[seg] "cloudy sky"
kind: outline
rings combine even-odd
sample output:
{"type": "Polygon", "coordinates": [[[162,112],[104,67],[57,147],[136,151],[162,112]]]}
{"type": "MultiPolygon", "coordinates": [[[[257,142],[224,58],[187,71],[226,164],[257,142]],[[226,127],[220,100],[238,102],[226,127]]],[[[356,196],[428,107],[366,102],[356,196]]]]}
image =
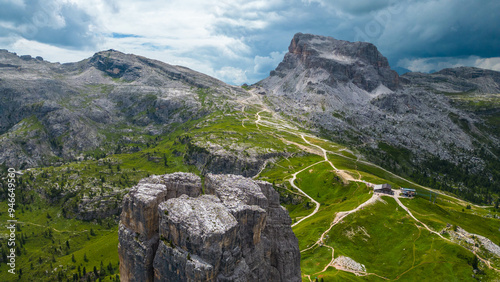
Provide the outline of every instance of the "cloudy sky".
{"type": "Polygon", "coordinates": [[[12,52],[41,56],[52,62],[67,62],[78,61],[91,56],[97,51],[111,49],[146,56],[172,64],[186,66],[218,78],[232,84],[253,83],[267,76],[282,59],[294,34],[298,32],[318,34],[351,41],[366,41],[374,43],[389,60],[392,67],[427,72],[449,67],[464,65],[500,70],[500,1],[496,0],[317,0],[143,0],[0,0],[0,49],[7,49],[12,52]]]}

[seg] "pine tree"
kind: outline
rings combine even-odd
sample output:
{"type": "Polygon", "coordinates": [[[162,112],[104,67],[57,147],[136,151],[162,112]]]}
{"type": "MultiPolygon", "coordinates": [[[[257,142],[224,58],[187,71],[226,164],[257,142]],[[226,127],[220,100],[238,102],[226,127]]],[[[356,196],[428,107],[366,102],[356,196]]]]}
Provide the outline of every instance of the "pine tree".
{"type": "Polygon", "coordinates": [[[111,263],[112,262],[110,262],[107,267],[107,268],[109,272],[109,273],[113,274],[113,267],[111,263]]]}
{"type": "Polygon", "coordinates": [[[473,269],[478,269],[478,265],[479,261],[477,256],[474,256],[474,257],[472,261],[472,265],[473,269]]]}

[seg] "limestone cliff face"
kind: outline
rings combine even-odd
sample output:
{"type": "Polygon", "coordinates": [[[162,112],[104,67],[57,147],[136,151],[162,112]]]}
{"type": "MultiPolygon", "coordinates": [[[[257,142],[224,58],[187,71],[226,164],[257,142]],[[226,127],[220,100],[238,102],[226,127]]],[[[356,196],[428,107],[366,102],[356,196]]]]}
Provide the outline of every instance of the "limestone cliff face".
{"type": "Polygon", "coordinates": [[[120,268],[121,279],[125,281],[152,281],[153,272],[151,267],[158,244],[158,231],[159,217],[157,209],[160,203],[170,198],[174,198],[183,194],[195,197],[200,195],[202,191],[200,178],[192,174],[173,173],[175,174],[160,176],[154,176],[141,180],[138,185],[132,188],[128,195],[125,196],[123,203],[119,232],[119,246],[120,268]]]}
{"type": "Polygon", "coordinates": [[[335,87],[340,84],[351,83],[367,92],[371,92],[381,85],[395,91],[399,85],[399,77],[397,73],[390,68],[388,61],[377,49],[373,44],[365,42],[349,42],[327,37],[308,34],[297,33],[292,40],[287,54],[275,71],[271,72],[271,77],[263,82],[268,86],[272,86],[274,83],[273,75],[293,83],[297,78],[290,77],[284,78],[293,70],[299,68],[302,72],[306,71],[308,73],[298,79],[311,84],[318,83],[314,80],[318,75],[324,79],[321,82],[326,84],[331,87],[335,87]]]}
{"type": "Polygon", "coordinates": [[[287,212],[279,203],[279,196],[270,183],[252,180],[241,176],[208,174],[205,178],[203,196],[201,179],[193,174],[177,173],[168,175],[151,177],[143,180],[125,197],[120,225],[119,236],[120,274],[123,281],[300,281],[300,253],[297,239],[290,228],[291,220],[287,212]]]}

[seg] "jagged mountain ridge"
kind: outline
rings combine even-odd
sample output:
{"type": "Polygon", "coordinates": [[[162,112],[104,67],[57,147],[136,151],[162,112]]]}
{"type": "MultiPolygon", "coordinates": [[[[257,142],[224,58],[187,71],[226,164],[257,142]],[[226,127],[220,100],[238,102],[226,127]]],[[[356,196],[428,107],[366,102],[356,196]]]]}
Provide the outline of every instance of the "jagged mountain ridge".
{"type": "MultiPolygon", "coordinates": [[[[297,33],[291,41],[289,51],[275,70],[271,72],[269,77],[255,84],[267,97],[276,110],[300,120],[308,127],[340,142],[354,146],[380,164],[404,174],[410,175],[431,160],[443,160],[451,166],[457,166],[466,174],[488,176],[483,179],[486,185],[491,186],[499,181],[499,171],[491,168],[499,161],[497,149],[500,143],[500,135],[496,124],[488,121],[498,113],[498,107],[492,109],[484,116],[468,108],[457,106],[457,99],[466,94],[482,95],[500,93],[498,72],[465,67],[445,70],[432,74],[408,73],[400,77],[396,72],[391,70],[385,57],[378,52],[375,46],[369,43],[343,41],[328,37],[297,33]]],[[[451,186],[466,188],[464,183],[447,183],[451,186]]],[[[427,176],[440,177],[429,172],[425,172],[427,176]]]]}
{"type": "Polygon", "coordinates": [[[2,97],[0,104],[0,163],[17,167],[30,167],[80,159],[85,152],[100,150],[105,154],[113,153],[119,143],[145,143],[141,135],[157,135],[171,130],[170,124],[183,124],[188,120],[202,117],[232,102],[238,95],[248,95],[239,88],[230,86],[216,79],[180,66],[175,66],[142,57],[110,50],[97,53],[91,58],[75,63],[60,64],[43,61],[42,57],[20,56],[2,49],[0,53],[0,93],[2,97]],[[206,95],[211,96],[210,105],[204,105],[206,95]]]}
{"type": "Polygon", "coordinates": [[[435,73],[429,74],[413,72],[404,74],[402,77],[407,84],[416,86],[429,87],[435,92],[449,93],[454,94],[464,93],[464,92],[485,94],[494,93],[500,93],[500,72],[472,67],[458,67],[454,68],[447,68],[435,73]]]}

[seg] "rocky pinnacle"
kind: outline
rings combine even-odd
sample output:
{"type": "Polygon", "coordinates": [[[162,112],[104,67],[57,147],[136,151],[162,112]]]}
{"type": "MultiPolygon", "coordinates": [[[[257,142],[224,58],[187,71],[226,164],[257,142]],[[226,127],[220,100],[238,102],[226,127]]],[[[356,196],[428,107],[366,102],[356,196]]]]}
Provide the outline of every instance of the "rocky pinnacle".
{"type": "Polygon", "coordinates": [[[206,175],[203,190],[201,179],[193,174],[185,173],[175,173],[161,176],[154,176],[141,180],[124,199],[119,231],[120,276],[123,281],[300,281],[300,253],[297,239],[290,228],[291,220],[287,211],[279,203],[279,196],[270,183],[258,181],[235,175],[206,175]]]}

